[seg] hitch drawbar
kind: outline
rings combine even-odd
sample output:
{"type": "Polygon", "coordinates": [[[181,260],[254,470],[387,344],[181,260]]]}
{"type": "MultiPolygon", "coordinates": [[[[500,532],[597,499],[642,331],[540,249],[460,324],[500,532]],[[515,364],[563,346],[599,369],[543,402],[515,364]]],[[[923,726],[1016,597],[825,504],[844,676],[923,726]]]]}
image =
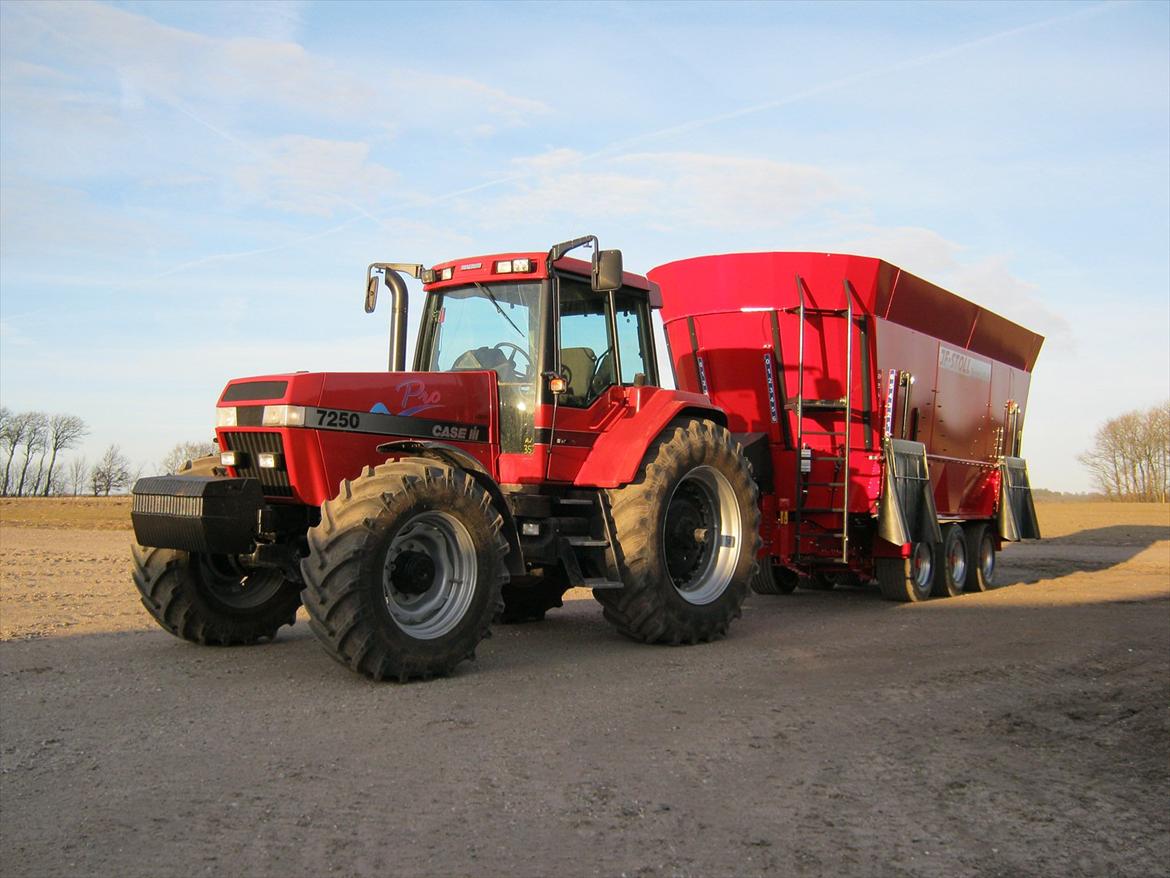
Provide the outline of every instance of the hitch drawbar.
{"type": "Polygon", "coordinates": [[[132,521],[136,539],[140,545],[214,554],[237,554],[251,552],[257,529],[258,516],[265,502],[259,480],[249,478],[219,478],[196,476],[160,476],[138,479],[133,488],[132,521]]]}

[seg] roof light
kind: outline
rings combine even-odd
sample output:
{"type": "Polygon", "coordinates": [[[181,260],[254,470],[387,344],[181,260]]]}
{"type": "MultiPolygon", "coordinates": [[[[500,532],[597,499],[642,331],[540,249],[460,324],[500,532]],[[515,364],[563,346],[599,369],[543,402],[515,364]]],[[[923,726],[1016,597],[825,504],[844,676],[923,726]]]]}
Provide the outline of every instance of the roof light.
{"type": "Polygon", "coordinates": [[[526,258],[515,258],[517,259],[503,260],[494,263],[494,272],[499,274],[518,273],[525,273],[532,272],[534,268],[533,260],[526,258]]]}
{"type": "Polygon", "coordinates": [[[441,270],[440,279],[443,281],[452,280],[454,268],[450,266],[441,270]]]}

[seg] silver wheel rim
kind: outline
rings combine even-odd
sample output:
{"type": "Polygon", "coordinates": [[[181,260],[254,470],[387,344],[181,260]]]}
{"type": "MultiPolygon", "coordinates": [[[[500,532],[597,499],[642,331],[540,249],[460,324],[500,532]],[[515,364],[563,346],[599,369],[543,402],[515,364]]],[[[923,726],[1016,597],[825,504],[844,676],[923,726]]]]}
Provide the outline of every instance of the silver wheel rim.
{"type": "Polygon", "coordinates": [[[397,531],[386,553],[383,570],[383,590],[387,607],[396,625],[413,638],[427,640],[439,638],[453,630],[465,616],[476,590],[477,567],[475,545],[468,530],[459,520],[446,512],[428,511],[413,516],[397,531]]]}
{"type": "Polygon", "coordinates": [[[952,541],[948,553],[947,562],[950,573],[951,580],[958,590],[963,590],[965,584],[967,569],[966,551],[961,538],[952,541]]]}
{"type": "Polygon", "coordinates": [[[724,474],[709,466],[699,466],[687,473],[675,487],[667,503],[662,536],[667,572],[677,593],[693,606],[713,603],[724,593],[731,582],[738,564],[742,543],[742,525],[738,497],[724,474]]]}
{"type": "Polygon", "coordinates": [[[989,536],[985,536],[980,545],[980,556],[979,563],[983,579],[985,583],[990,583],[993,579],[995,568],[995,553],[994,544],[992,540],[989,536]]]}
{"type": "Polygon", "coordinates": [[[933,578],[933,557],[929,546],[925,543],[919,543],[915,545],[911,560],[913,581],[917,590],[925,591],[930,589],[933,578]]]}

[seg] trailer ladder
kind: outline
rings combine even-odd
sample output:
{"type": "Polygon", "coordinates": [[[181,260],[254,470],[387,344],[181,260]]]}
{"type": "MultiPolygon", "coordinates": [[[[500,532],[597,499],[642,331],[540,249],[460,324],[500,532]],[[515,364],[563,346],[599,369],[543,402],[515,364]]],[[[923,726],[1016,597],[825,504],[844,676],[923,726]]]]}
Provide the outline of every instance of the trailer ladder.
{"type": "MultiPolygon", "coordinates": [[[[832,540],[841,564],[849,564],[849,471],[852,425],[869,423],[868,403],[863,406],[865,411],[855,412],[853,402],[853,338],[856,327],[853,303],[856,293],[849,280],[844,280],[845,308],[810,307],[806,301],[807,286],[801,275],[796,275],[798,305],[782,310],[799,315],[799,333],[797,393],[786,402],[785,408],[795,413],[796,493],[794,515],[795,561],[826,557],[823,552],[805,552],[806,542],[819,549],[832,540]],[[823,337],[826,320],[844,319],[846,328],[844,396],[836,399],[805,397],[806,337],[809,318],[819,318],[823,337]],[[827,438],[828,452],[819,452],[804,445],[806,435],[827,438]],[[828,505],[818,506],[809,504],[810,491],[815,490],[828,493],[828,505]],[[825,469],[817,463],[833,463],[833,474],[826,480],[817,474],[825,469]],[[840,413],[840,418],[831,418],[833,430],[817,419],[827,413],[840,413]],[[835,515],[833,526],[827,526],[809,517],[822,518],[835,515]]],[[[868,365],[867,352],[862,350],[863,367],[868,365]]],[[[868,337],[862,326],[862,342],[868,337]]]]}

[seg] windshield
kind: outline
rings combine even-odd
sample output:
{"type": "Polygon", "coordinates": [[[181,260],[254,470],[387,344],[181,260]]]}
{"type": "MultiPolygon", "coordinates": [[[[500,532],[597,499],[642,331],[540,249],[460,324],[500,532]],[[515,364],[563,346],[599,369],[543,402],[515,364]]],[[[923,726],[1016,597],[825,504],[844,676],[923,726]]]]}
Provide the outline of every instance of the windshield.
{"type": "Polygon", "coordinates": [[[474,284],[430,293],[427,302],[425,337],[421,367],[427,371],[455,371],[486,370],[495,371],[499,377],[501,416],[501,447],[504,452],[531,452],[536,401],[536,373],[542,313],[539,282],[474,284]]]}

